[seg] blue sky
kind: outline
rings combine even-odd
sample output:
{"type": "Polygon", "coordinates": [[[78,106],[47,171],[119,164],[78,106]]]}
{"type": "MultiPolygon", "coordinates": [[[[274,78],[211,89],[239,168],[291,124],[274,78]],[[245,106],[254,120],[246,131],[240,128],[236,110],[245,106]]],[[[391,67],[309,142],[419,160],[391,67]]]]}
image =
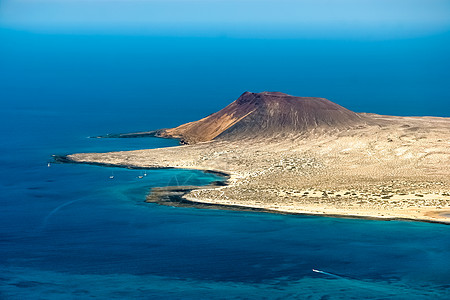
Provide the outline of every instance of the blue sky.
{"type": "Polygon", "coordinates": [[[115,0],[1,0],[0,5],[0,27],[31,31],[57,33],[79,33],[140,34],[166,36],[217,36],[269,38],[382,38],[416,37],[449,31],[450,27],[450,0],[275,0],[115,0]]]}

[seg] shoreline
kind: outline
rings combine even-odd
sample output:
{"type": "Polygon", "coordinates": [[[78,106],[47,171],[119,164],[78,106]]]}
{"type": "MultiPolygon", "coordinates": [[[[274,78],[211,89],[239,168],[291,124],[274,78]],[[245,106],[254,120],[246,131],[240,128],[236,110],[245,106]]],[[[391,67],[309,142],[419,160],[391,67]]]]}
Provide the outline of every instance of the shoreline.
{"type": "Polygon", "coordinates": [[[98,162],[91,162],[77,161],[70,158],[66,155],[51,155],[55,163],[68,164],[78,164],[91,165],[105,167],[110,167],[123,168],[135,170],[149,170],[172,169],[176,169],[197,170],[205,173],[214,174],[221,177],[228,178],[224,182],[228,181],[232,175],[224,171],[211,169],[191,168],[182,168],[161,166],[157,166],[145,167],[127,164],[118,164],[98,162]]]}
{"type": "Polygon", "coordinates": [[[130,169],[137,170],[146,170],[167,169],[175,169],[172,167],[162,167],[158,166],[150,167],[142,167],[133,165],[123,164],[114,164],[94,162],[80,162],[69,158],[68,155],[52,155],[54,162],[65,164],[63,163],[72,164],[82,164],[98,166],[107,167],[113,167],[130,169]]]}
{"type": "MultiPolygon", "coordinates": [[[[235,211],[245,211],[267,213],[286,215],[300,216],[323,217],[342,219],[373,220],[371,221],[397,221],[418,222],[447,225],[450,225],[450,220],[449,222],[425,219],[418,219],[398,217],[384,217],[343,214],[316,213],[308,212],[292,212],[259,207],[255,207],[233,204],[228,205],[219,203],[203,202],[184,197],[190,192],[194,190],[199,190],[214,187],[213,185],[208,185],[206,186],[198,186],[194,188],[184,190],[182,195],[169,195],[171,202],[164,200],[160,202],[154,201],[145,201],[149,203],[156,203],[160,205],[180,207],[189,207],[203,209],[213,209],[235,211]],[[175,203],[178,205],[170,205],[175,203]]],[[[177,188],[176,187],[165,187],[168,188],[177,188]]],[[[151,195],[149,194],[147,198],[151,195]]],[[[161,196],[165,197],[166,195],[161,196]]]]}
{"type": "MultiPolygon", "coordinates": [[[[145,167],[127,164],[119,164],[85,161],[78,161],[70,158],[66,155],[53,155],[54,162],[63,163],[83,164],[107,167],[113,167],[140,170],[177,169],[192,169],[216,175],[227,179],[224,180],[214,181],[207,185],[203,186],[177,186],[157,187],[151,188],[145,198],[145,202],[174,207],[190,207],[202,209],[211,209],[254,212],[271,213],[289,215],[323,217],[366,220],[381,221],[397,221],[420,222],[446,225],[450,225],[450,221],[445,221],[422,218],[392,217],[384,217],[365,215],[343,214],[304,212],[279,210],[262,207],[257,207],[234,204],[226,204],[210,202],[204,202],[192,197],[187,197],[188,194],[193,191],[212,189],[223,187],[231,186],[229,182],[232,177],[232,174],[219,170],[195,168],[166,167],[158,166],[145,167]]],[[[425,214],[429,216],[439,215],[443,213],[431,213],[425,214]]]]}

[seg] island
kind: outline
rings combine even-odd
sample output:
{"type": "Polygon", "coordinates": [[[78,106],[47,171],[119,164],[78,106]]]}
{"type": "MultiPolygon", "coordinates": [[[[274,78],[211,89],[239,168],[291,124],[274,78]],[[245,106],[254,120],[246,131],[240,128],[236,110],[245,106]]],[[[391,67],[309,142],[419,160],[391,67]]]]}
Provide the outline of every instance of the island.
{"type": "Polygon", "coordinates": [[[151,136],[180,139],[181,146],[156,149],[103,153],[83,153],[67,155],[64,161],[136,168],[188,168],[214,171],[227,177],[226,184],[214,184],[204,187],[180,187],[153,189],[147,200],[172,205],[176,202],[207,207],[258,210],[281,213],[320,215],[358,218],[401,219],[450,224],[450,118],[438,117],[405,117],[353,112],[324,98],[297,97],[279,92],[265,92],[257,93],[245,92],[236,100],[221,110],[202,119],[172,128],[145,132],[109,135],[104,137],[130,137],[151,136]]]}

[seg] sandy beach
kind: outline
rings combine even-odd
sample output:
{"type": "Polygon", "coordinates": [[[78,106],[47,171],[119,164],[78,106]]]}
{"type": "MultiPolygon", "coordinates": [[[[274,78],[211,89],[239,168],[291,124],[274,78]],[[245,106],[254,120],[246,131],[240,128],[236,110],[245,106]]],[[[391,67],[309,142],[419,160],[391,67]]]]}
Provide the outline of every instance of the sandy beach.
{"type": "Polygon", "coordinates": [[[366,114],[366,117],[376,120],[376,124],[333,130],[312,130],[306,134],[298,135],[294,134],[275,136],[270,139],[248,139],[237,141],[220,140],[160,149],[104,153],[83,153],[66,156],[70,161],[82,163],[94,163],[142,168],[190,168],[202,170],[216,170],[230,175],[226,186],[216,186],[192,190],[182,197],[195,203],[216,204],[261,209],[278,212],[388,219],[402,219],[450,223],[450,119],[435,117],[400,117],[366,114]]]}

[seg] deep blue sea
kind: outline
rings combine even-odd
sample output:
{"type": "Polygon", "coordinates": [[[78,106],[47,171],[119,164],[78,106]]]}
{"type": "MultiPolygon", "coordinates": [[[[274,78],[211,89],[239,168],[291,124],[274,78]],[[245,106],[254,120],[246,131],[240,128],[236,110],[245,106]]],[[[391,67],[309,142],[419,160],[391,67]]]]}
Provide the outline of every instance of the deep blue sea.
{"type": "Polygon", "coordinates": [[[151,138],[129,139],[89,139],[94,135],[154,129],[173,126],[200,118],[221,108],[246,91],[278,90],[300,96],[322,96],[354,110],[386,114],[449,116],[450,84],[449,34],[418,39],[389,41],[348,41],[242,40],[224,38],[171,38],[130,36],[48,35],[0,30],[0,167],[0,299],[240,299],[450,299],[450,226],[404,221],[375,221],[188,208],[176,208],[145,203],[145,196],[151,187],[179,184],[202,185],[217,180],[216,176],[193,170],[150,170],[142,180],[138,178],[142,171],[84,165],[50,163],[54,154],[113,151],[175,146],[176,140],[151,138]]]}

